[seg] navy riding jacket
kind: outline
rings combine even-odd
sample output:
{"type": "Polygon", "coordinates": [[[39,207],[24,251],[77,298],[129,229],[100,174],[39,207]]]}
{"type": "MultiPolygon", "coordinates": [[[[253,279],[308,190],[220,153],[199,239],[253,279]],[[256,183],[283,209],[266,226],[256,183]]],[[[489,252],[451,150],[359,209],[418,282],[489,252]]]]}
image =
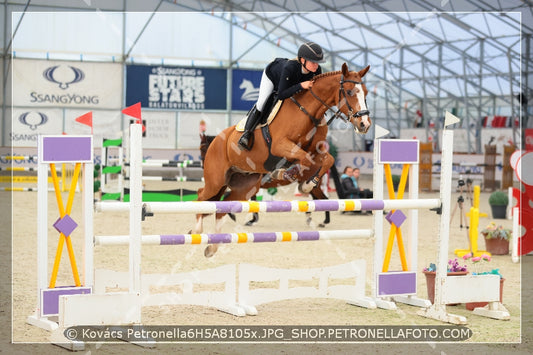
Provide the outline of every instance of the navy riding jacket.
{"type": "Polygon", "coordinates": [[[277,99],[282,100],[287,98],[303,90],[303,89],[300,83],[304,81],[312,80],[314,76],[322,73],[322,69],[320,65],[315,73],[310,72],[307,74],[302,74],[302,66],[297,59],[277,58],[267,66],[265,70],[266,74],[274,85],[274,89],[277,93],[277,99]]]}

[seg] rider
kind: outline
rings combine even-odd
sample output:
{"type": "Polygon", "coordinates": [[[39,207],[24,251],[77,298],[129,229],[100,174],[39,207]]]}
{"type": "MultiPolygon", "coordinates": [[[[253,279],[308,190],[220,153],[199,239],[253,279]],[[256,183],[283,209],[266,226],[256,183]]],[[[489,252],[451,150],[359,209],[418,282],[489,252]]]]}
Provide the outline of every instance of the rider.
{"type": "Polygon", "coordinates": [[[259,91],[259,97],[257,102],[252,109],[247,119],[245,126],[245,130],[238,142],[241,149],[250,150],[249,144],[250,137],[255,128],[260,121],[265,104],[272,92],[276,92],[278,101],[288,98],[302,90],[311,88],[314,85],[312,80],[314,76],[322,73],[322,67],[317,63],[324,63],[324,58],[322,48],[317,44],[313,42],[306,42],[299,47],[297,58],[293,59],[277,58],[267,66],[262,75],[259,91]]]}

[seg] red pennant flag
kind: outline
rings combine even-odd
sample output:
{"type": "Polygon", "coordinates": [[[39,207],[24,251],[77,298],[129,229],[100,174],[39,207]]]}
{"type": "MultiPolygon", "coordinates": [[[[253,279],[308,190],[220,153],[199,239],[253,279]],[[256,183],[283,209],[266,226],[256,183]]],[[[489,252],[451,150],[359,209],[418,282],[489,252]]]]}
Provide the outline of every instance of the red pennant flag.
{"type": "Polygon", "coordinates": [[[126,115],[131,116],[137,119],[139,124],[141,117],[141,103],[139,102],[131,106],[127,107],[122,110],[122,113],[126,115]]]}
{"type": "MultiPolygon", "coordinates": [[[[122,111],[123,114],[136,118],[136,122],[134,123],[141,124],[142,124],[141,113],[141,103],[139,102],[135,104],[125,108],[122,111]]],[[[145,132],[146,128],[143,124],[142,127],[142,131],[145,132]]]]}
{"type": "Polygon", "coordinates": [[[91,111],[75,119],[75,121],[88,126],[91,127],[91,134],[93,134],[93,126],[92,115],[92,111],[91,111]]]}

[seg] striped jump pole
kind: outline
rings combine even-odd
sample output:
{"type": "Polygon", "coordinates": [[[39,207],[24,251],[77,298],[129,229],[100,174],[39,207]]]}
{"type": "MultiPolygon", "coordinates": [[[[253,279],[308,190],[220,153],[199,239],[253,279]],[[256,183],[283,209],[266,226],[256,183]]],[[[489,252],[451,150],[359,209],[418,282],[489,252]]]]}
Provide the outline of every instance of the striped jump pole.
{"type": "Polygon", "coordinates": [[[31,167],[0,167],[0,171],[37,171],[37,168],[31,167]]]}
{"type": "MultiPolygon", "coordinates": [[[[145,202],[143,206],[147,212],[154,213],[237,213],[260,212],[309,212],[332,211],[368,211],[402,209],[433,209],[440,208],[440,199],[393,200],[356,199],[340,200],[288,201],[198,201],[176,202],[145,202]]],[[[130,211],[130,204],[126,202],[100,202],[95,204],[96,210],[101,212],[120,211],[130,211]]]]}
{"type": "MultiPolygon", "coordinates": [[[[199,161],[188,160],[182,161],[160,160],[144,160],[141,165],[143,167],[170,167],[179,168],[196,167],[201,168],[201,162],[199,161]]],[[[125,166],[130,166],[130,163],[125,163],[125,166]]]]}
{"type": "MultiPolygon", "coordinates": [[[[186,182],[201,182],[205,180],[202,178],[189,178],[185,176],[166,177],[158,176],[142,176],[142,180],[145,181],[165,181],[186,182]]],[[[124,180],[129,181],[129,177],[125,177],[124,180]]]]}
{"type": "MultiPolygon", "coordinates": [[[[38,190],[38,188],[34,187],[6,187],[4,188],[0,188],[0,191],[9,191],[28,192],[37,192],[38,190]]],[[[53,188],[48,188],[48,191],[55,191],[55,189],[53,188]]]]}
{"type": "MultiPolygon", "coordinates": [[[[141,235],[141,244],[146,245],[179,245],[202,244],[213,244],[224,243],[229,244],[252,243],[275,242],[292,242],[307,241],[330,240],[342,240],[360,238],[371,238],[373,235],[373,230],[369,229],[363,229],[359,230],[344,230],[322,231],[277,232],[236,233],[191,234],[159,235],[141,235]]],[[[127,234],[120,236],[95,236],[95,245],[128,245],[130,238],[127,234]]]]}
{"type": "Polygon", "coordinates": [[[35,156],[25,156],[19,155],[21,156],[6,155],[8,156],[2,156],[1,159],[8,160],[14,160],[18,161],[22,160],[37,161],[37,157],[35,156]]]}
{"type": "Polygon", "coordinates": [[[4,187],[6,188],[2,188],[0,191],[37,191],[37,188],[25,187],[4,187]]]}

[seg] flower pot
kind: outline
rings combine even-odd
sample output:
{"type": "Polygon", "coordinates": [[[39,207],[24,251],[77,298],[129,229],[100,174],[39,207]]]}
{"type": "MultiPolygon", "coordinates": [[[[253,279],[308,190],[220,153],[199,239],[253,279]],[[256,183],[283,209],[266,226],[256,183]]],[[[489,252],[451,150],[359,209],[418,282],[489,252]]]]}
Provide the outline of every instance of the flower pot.
{"type": "Polygon", "coordinates": [[[485,237],[485,241],[486,249],[489,252],[494,255],[508,255],[509,253],[509,240],[498,238],[490,238],[490,239],[485,237]]]}
{"type": "MultiPolygon", "coordinates": [[[[489,303],[487,302],[468,302],[470,303],[466,303],[465,306],[466,309],[471,311],[478,307],[483,307],[487,305],[489,303]]],[[[500,303],[502,303],[503,295],[503,287],[505,279],[504,278],[500,278],[500,303]]]]}
{"type": "MultiPolygon", "coordinates": [[[[425,273],[427,287],[428,299],[432,304],[434,303],[435,291],[435,284],[436,272],[432,271],[423,271],[424,275],[425,273]]],[[[449,272],[448,271],[447,276],[463,276],[468,274],[468,271],[461,271],[459,272],[449,272]]],[[[447,304],[448,306],[457,305],[457,303],[453,304],[447,304]]]]}
{"type": "Polygon", "coordinates": [[[506,215],[507,205],[491,205],[491,209],[493,218],[496,219],[505,219],[506,217],[506,215]]]}

